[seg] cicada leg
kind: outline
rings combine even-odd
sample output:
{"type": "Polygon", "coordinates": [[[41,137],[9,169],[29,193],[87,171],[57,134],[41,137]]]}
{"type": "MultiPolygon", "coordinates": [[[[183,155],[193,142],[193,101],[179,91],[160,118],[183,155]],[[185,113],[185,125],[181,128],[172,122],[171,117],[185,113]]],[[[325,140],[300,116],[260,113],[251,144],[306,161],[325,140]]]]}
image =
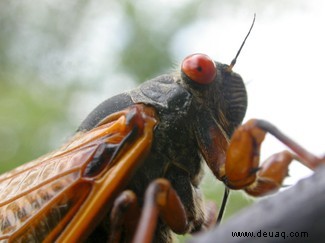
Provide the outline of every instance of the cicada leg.
{"type": "Polygon", "coordinates": [[[188,223],[185,210],[183,205],[175,190],[171,186],[170,182],[165,179],[157,179],[150,184],[145,193],[144,203],[142,211],[140,216],[140,209],[137,203],[137,197],[132,191],[128,190],[121,193],[116,199],[110,215],[110,232],[109,243],[120,242],[123,233],[123,240],[130,242],[133,237],[133,242],[152,242],[158,221],[159,217],[176,233],[186,233],[188,223]]]}
{"type": "MultiPolygon", "coordinates": [[[[190,226],[184,206],[177,193],[172,187],[168,180],[159,178],[150,183],[145,193],[144,204],[141,212],[137,202],[137,196],[132,191],[128,190],[123,192],[116,199],[110,215],[110,226],[109,243],[124,241],[131,242],[152,242],[159,218],[161,218],[170,229],[176,233],[183,234],[189,230],[190,226]]],[[[217,213],[216,205],[212,202],[208,202],[205,206],[206,217],[203,225],[205,229],[212,227],[216,219],[217,213]]]]}
{"type": "Polygon", "coordinates": [[[126,242],[130,242],[134,236],[135,230],[139,220],[140,214],[140,209],[138,205],[137,198],[136,194],[129,190],[124,191],[115,199],[113,207],[110,214],[110,225],[109,223],[110,231],[109,238],[108,242],[112,243],[115,242],[121,242],[122,232],[126,242]]]}
{"type": "Polygon", "coordinates": [[[284,179],[288,174],[288,167],[292,161],[296,158],[303,164],[312,170],[321,164],[325,163],[324,158],[320,158],[316,157],[280,131],[268,121],[252,119],[237,129],[233,135],[226,155],[225,168],[225,175],[223,179],[226,185],[232,189],[244,189],[249,194],[255,196],[261,196],[275,190],[280,188],[284,179]],[[264,139],[267,132],[274,136],[291,149],[293,153],[286,151],[281,152],[272,156],[260,166],[259,163],[260,151],[260,147],[264,139]]]}
{"type": "Polygon", "coordinates": [[[145,193],[145,196],[143,208],[139,223],[137,228],[133,242],[152,242],[159,217],[176,233],[186,233],[188,226],[188,221],[185,209],[179,197],[176,192],[172,187],[169,181],[165,179],[156,179],[155,181],[151,182],[145,193]]]}

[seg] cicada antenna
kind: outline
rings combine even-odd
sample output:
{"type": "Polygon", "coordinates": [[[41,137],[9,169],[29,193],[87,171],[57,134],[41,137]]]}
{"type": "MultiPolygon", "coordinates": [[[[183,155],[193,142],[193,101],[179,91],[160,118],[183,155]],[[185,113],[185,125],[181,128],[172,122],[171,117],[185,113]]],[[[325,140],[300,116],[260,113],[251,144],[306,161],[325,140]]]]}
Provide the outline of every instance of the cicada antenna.
{"type": "Polygon", "coordinates": [[[228,70],[229,72],[233,70],[232,69],[236,63],[238,57],[247,39],[250,34],[255,22],[256,16],[256,14],[254,14],[254,16],[253,21],[249,30],[246,36],[239,49],[234,59],[232,60],[230,65],[229,66],[228,70]]]}

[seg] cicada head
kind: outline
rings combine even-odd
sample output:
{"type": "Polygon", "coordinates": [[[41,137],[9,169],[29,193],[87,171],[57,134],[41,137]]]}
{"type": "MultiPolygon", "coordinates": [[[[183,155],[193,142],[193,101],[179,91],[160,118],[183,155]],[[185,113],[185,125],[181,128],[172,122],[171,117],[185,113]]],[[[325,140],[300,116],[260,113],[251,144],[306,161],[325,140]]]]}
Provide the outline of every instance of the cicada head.
{"type": "Polygon", "coordinates": [[[245,86],[243,80],[240,75],[232,71],[229,65],[224,64],[214,61],[209,57],[203,54],[194,54],[185,58],[181,67],[181,71],[182,81],[186,87],[193,95],[195,104],[199,113],[202,112],[207,116],[211,117],[215,122],[219,124],[227,136],[230,137],[234,130],[242,121],[245,115],[247,106],[247,95],[245,86]]]}

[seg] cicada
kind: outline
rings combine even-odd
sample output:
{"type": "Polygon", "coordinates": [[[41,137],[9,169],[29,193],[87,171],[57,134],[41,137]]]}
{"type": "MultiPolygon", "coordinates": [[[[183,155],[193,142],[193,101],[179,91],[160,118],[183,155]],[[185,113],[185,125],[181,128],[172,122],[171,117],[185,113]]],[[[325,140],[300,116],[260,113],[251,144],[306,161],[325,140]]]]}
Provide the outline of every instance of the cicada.
{"type": "Polygon", "coordinates": [[[205,207],[199,185],[202,177],[205,162],[216,177],[231,189],[244,189],[247,193],[257,196],[263,195],[279,188],[288,171],[288,166],[293,159],[297,158],[310,168],[314,168],[323,162],[291,140],[269,123],[261,120],[251,120],[241,126],[247,107],[247,94],[243,80],[239,74],[232,71],[235,61],[228,65],[213,61],[209,56],[202,54],[193,54],[183,60],[179,73],[162,75],[145,82],[136,89],[119,94],[106,100],[93,110],[80,126],[75,136],[67,143],[56,151],[4,174],[0,178],[0,242],[78,242],[82,241],[113,242],[171,242],[171,231],[181,234],[197,232],[211,225],[210,216],[205,207]],[[270,132],[291,148],[292,152],[285,151],[271,157],[266,163],[259,165],[259,151],[266,132],[270,132]]]}

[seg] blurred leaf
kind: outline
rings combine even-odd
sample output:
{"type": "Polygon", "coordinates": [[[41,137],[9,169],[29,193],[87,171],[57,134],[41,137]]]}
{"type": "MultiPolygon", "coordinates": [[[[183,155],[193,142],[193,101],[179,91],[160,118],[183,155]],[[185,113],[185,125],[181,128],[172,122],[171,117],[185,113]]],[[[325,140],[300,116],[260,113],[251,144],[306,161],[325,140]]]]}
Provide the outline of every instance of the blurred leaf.
{"type": "MultiPolygon", "coordinates": [[[[51,88],[47,87],[41,83],[35,83],[31,81],[29,86],[23,88],[19,88],[15,85],[8,83],[3,85],[0,94],[0,109],[1,113],[0,120],[0,147],[1,161],[0,172],[3,172],[20,164],[36,158],[44,153],[49,152],[49,148],[53,147],[57,143],[52,139],[59,137],[62,141],[66,133],[66,129],[71,128],[71,124],[68,123],[66,115],[64,113],[65,105],[67,102],[67,93],[61,89],[51,88]],[[60,127],[64,128],[63,134],[60,127]]],[[[25,77],[27,82],[29,78],[25,77]]]]}

